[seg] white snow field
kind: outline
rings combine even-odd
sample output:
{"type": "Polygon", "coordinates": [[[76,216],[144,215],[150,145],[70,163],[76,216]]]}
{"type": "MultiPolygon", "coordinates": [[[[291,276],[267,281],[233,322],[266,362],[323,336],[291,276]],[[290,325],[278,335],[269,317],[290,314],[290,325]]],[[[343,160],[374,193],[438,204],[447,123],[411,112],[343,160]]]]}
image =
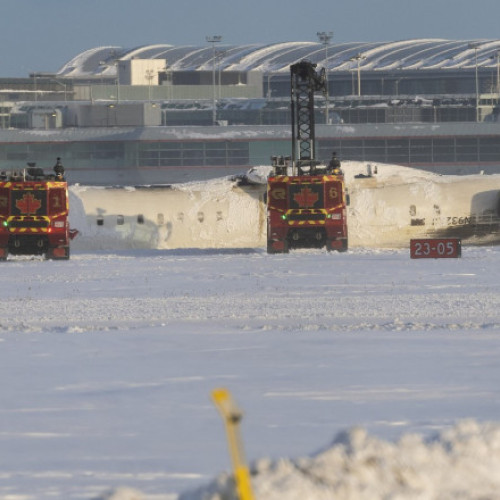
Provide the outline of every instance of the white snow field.
{"type": "Polygon", "coordinates": [[[464,247],[462,259],[410,260],[408,250],[354,248],[343,254],[314,250],[269,256],[263,248],[95,251],[74,249],[71,261],[46,261],[36,258],[13,258],[3,263],[0,298],[0,500],[105,499],[122,500],[229,499],[227,477],[231,467],[222,421],[209,397],[213,388],[228,387],[245,414],[241,427],[246,456],[254,472],[252,483],[257,500],[460,499],[500,499],[500,247],[464,247]]]}

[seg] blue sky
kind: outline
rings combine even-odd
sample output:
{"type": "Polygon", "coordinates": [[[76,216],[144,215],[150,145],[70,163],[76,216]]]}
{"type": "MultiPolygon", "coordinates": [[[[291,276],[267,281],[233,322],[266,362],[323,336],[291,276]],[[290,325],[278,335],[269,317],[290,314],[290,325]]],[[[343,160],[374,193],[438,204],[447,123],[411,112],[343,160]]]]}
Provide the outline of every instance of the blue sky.
{"type": "Polygon", "coordinates": [[[292,41],[315,41],[317,31],[334,31],[334,42],[353,41],[388,41],[415,38],[443,38],[463,40],[500,37],[500,0],[245,0],[28,0],[0,0],[1,27],[0,32],[0,77],[18,76],[25,77],[34,71],[56,71],[71,58],[86,49],[106,45],[115,45],[130,48],[147,44],[161,43],[203,45],[206,35],[222,35],[224,43],[235,44],[292,41]]]}

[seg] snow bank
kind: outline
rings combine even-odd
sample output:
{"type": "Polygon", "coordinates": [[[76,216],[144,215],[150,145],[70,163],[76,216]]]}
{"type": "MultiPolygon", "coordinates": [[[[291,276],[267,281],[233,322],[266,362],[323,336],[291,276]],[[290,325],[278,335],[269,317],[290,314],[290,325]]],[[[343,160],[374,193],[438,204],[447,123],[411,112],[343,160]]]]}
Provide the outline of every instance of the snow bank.
{"type": "Polygon", "coordinates": [[[144,500],[142,493],[136,490],[128,488],[120,488],[113,490],[106,493],[104,495],[97,498],[94,500],[144,500]]]}
{"type": "MultiPolygon", "coordinates": [[[[454,427],[426,440],[415,434],[406,434],[396,443],[384,441],[371,436],[363,428],[356,428],[339,434],[330,447],[311,457],[273,461],[262,459],[252,466],[252,482],[255,495],[257,500],[372,500],[383,499],[406,500],[500,499],[500,423],[480,424],[470,419],[459,423],[454,427]]],[[[204,488],[182,494],[178,500],[236,500],[231,476],[225,472],[204,488]]]]}

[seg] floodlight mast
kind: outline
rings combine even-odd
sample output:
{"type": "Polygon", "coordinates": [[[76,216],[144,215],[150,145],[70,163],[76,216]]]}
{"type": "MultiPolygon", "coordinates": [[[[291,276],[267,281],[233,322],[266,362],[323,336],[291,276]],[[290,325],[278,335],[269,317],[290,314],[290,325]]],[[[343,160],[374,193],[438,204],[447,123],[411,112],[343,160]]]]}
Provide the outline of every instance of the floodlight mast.
{"type": "Polygon", "coordinates": [[[329,116],[329,94],[328,71],[328,47],[333,36],[334,35],[332,31],[327,32],[316,32],[320,42],[324,45],[325,51],[325,61],[324,65],[325,71],[325,123],[328,124],[330,123],[329,116]]]}
{"type": "Polygon", "coordinates": [[[475,58],[475,89],[476,111],[476,122],[479,122],[479,90],[478,67],[478,61],[477,57],[478,53],[478,49],[480,46],[480,42],[471,42],[470,42],[467,47],[474,50],[475,58]]]}
{"type": "Polygon", "coordinates": [[[357,95],[361,97],[361,76],[360,61],[366,59],[366,57],[361,53],[359,53],[349,59],[352,61],[356,61],[357,63],[357,95]]]}
{"type": "Polygon", "coordinates": [[[212,44],[213,56],[212,55],[213,60],[212,69],[212,85],[213,89],[212,102],[212,124],[215,125],[217,124],[217,115],[216,106],[217,102],[216,91],[216,51],[215,47],[216,43],[222,42],[222,35],[213,35],[211,36],[206,36],[206,41],[212,44]]]}

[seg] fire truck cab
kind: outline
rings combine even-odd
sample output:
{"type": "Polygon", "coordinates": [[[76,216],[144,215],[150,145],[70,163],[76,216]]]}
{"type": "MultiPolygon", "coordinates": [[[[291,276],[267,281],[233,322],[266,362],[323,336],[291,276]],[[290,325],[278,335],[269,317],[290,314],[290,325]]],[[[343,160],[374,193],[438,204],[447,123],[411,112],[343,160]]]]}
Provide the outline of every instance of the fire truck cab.
{"type": "MultiPolygon", "coordinates": [[[[323,166],[316,166],[314,174],[290,175],[282,173],[276,173],[276,168],[268,179],[267,191],[268,227],[267,249],[268,253],[282,253],[287,252],[292,248],[318,248],[325,247],[329,250],[347,251],[348,245],[346,211],[346,195],[344,185],[344,179],[341,171],[334,172],[323,166]]],[[[288,165],[287,170],[292,170],[288,165]]]]}
{"type": "Polygon", "coordinates": [[[70,253],[69,242],[70,238],[68,217],[69,213],[68,192],[67,183],[64,177],[64,169],[58,157],[53,174],[47,174],[33,163],[28,164],[28,168],[21,171],[0,172],[0,260],[6,260],[9,254],[16,255],[44,255],[49,259],[69,259],[70,253]]]}

